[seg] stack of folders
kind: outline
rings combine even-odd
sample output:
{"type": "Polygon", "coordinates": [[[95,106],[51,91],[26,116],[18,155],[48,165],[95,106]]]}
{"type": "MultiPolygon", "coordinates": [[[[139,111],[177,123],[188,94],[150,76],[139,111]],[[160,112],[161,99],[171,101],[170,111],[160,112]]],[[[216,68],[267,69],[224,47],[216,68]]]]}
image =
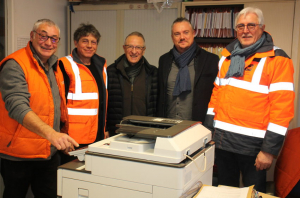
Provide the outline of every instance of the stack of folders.
{"type": "Polygon", "coordinates": [[[234,21],[237,15],[241,9],[240,7],[230,7],[208,8],[204,8],[198,7],[200,8],[187,8],[185,14],[185,18],[189,20],[194,28],[196,33],[196,37],[201,37],[222,38],[232,38],[236,37],[234,21]]]}

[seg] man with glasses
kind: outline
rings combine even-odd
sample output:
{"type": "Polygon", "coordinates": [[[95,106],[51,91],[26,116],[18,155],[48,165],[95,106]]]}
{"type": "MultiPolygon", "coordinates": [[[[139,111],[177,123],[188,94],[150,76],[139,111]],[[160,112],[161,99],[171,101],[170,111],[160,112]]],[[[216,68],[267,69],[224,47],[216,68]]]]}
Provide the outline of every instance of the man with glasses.
{"type": "Polygon", "coordinates": [[[146,49],[144,36],[138,32],[131,32],[126,38],[123,46],[124,52],[115,62],[108,67],[108,100],[107,121],[106,128],[109,132],[110,136],[115,135],[116,126],[115,125],[120,123],[120,122],[124,116],[132,115],[151,116],[155,116],[156,110],[157,88],[157,67],[150,65],[143,55],[144,55],[146,49]]]}
{"type": "Polygon", "coordinates": [[[206,121],[204,125],[208,127],[213,131],[213,139],[216,145],[216,164],[218,168],[218,178],[219,184],[239,187],[240,171],[241,173],[244,186],[255,185],[256,190],[266,192],[266,171],[271,165],[273,160],[278,154],[282,146],[289,123],[294,115],[293,65],[291,60],[282,49],[274,46],[273,40],[270,34],[264,31],[265,27],[263,13],[259,8],[246,7],[238,15],[235,21],[237,34],[237,39],[231,43],[223,50],[221,59],[219,63],[219,72],[215,81],[215,85],[209,106],[206,121]]]}
{"type": "MultiPolygon", "coordinates": [[[[83,23],[75,30],[73,38],[75,47],[70,55],[59,59],[59,65],[63,72],[65,77],[65,84],[69,121],[69,129],[68,134],[80,144],[79,148],[87,146],[87,145],[103,139],[106,137],[105,131],[107,96],[107,84],[106,59],[96,54],[98,46],[101,36],[98,30],[91,24],[85,24],[83,23]]],[[[61,164],[71,161],[77,157],[61,154],[61,164]]],[[[68,149],[64,152],[67,153],[68,149]]]]}
{"type": "Polygon", "coordinates": [[[62,73],[57,64],[57,57],[53,54],[56,52],[58,43],[60,39],[60,31],[57,25],[52,21],[48,19],[41,19],[34,24],[33,29],[30,34],[30,40],[26,47],[21,49],[6,57],[0,64],[0,90],[1,94],[0,107],[0,139],[1,175],[2,175],[5,187],[3,197],[6,198],[24,198],[30,185],[34,196],[38,198],[57,198],[57,167],[59,164],[59,157],[56,151],[65,149],[71,145],[78,146],[77,142],[66,134],[61,132],[67,132],[68,127],[67,118],[67,110],[65,104],[65,97],[62,90],[64,81],[62,73]]]}
{"type": "Polygon", "coordinates": [[[158,77],[158,101],[157,114],[159,117],[163,117],[186,120],[191,120],[204,122],[213,87],[213,83],[218,71],[218,63],[219,59],[217,55],[213,54],[202,49],[194,42],[195,32],[190,22],[185,18],[179,17],[173,23],[171,29],[171,35],[174,45],[172,49],[167,53],[161,56],[159,60],[158,77]]]}

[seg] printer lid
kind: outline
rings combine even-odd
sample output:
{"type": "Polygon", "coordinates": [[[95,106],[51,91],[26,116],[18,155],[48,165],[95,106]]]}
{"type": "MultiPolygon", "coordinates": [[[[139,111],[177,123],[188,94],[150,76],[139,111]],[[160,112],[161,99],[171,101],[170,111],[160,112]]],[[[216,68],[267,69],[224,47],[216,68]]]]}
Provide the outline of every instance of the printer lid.
{"type": "Polygon", "coordinates": [[[141,137],[146,138],[155,139],[158,137],[165,137],[169,138],[173,137],[183,131],[197,123],[199,122],[193,121],[192,121],[172,119],[164,118],[153,117],[139,116],[132,115],[130,116],[124,117],[120,124],[115,125],[120,128],[116,130],[116,133],[121,133],[137,137],[141,137]],[[176,127],[172,127],[175,126],[176,124],[176,127]]]}

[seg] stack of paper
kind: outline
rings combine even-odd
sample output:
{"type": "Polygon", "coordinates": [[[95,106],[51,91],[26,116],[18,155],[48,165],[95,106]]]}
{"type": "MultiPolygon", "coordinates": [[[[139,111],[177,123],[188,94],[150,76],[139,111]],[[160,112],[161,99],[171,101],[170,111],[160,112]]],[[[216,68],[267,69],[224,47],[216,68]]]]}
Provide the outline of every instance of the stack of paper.
{"type": "Polygon", "coordinates": [[[195,197],[196,198],[251,198],[251,195],[253,190],[253,186],[241,188],[236,188],[225,186],[221,186],[217,187],[213,186],[203,186],[199,192],[195,197]]]}

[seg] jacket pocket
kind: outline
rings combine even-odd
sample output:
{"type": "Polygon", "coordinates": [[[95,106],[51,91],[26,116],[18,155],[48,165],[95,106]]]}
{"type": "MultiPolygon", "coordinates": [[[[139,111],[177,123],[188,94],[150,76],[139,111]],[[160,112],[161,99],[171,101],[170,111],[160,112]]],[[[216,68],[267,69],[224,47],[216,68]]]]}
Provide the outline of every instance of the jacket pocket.
{"type": "Polygon", "coordinates": [[[244,109],[233,105],[228,108],[228,114],[229,116],[238,120],[242,120],[247,121],[258,123],[263,123],[264,117],[265,112],[263,111],[256,111],[253,109],[244,109]]]}

